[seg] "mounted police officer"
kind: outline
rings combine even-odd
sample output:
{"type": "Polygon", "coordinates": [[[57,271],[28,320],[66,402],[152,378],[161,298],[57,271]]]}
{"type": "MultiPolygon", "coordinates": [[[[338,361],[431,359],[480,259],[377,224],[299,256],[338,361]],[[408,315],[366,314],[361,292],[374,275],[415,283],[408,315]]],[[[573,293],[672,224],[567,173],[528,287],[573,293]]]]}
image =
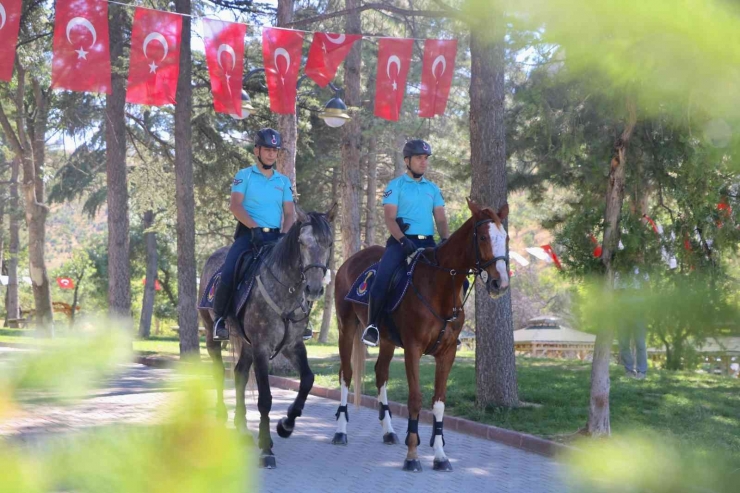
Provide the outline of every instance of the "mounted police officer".
{"type": "Polygon", "coordinates": [[[277,241],[283,232],[288,231],[293,224],[295,211],[290,180],[278,172],[274,168],[282,141],[280,133],[270,128],[263,128],[256,133],[254,145],[254,153],[258,164],[239,170],[233,181],[230,202],[230,209],[238,221],[233,243],[227,255],[221,274],[220,282],[215,297],[213,308],[216,320],[214,328],[214,340],[228,340],[229,332],[226,326],[226,319],[233,292],[236,263],[243,253],[258,247],[264,243],[277,241]]]}
{"type": "Polygon", "coordinates": [[[443,242],[449,235],[444,201],[438,186],[424,177],[428,164],[428,159],[432,154],[431,146],[423,140],[410,140],[404,145],[403,154],[407,172],[389,183],[385,191],[383,200],[385,224],[391,235],[386,244],[386,249],[378,267],[376,277],[372,284],[369,305],[369,324],[365,329],[362,336],[363,343],[369,346],[377,346],[379,338],[379,323],[390,281],[394,271],[401,262],[420,248],[434,247],[434,223],[443,242]]]}

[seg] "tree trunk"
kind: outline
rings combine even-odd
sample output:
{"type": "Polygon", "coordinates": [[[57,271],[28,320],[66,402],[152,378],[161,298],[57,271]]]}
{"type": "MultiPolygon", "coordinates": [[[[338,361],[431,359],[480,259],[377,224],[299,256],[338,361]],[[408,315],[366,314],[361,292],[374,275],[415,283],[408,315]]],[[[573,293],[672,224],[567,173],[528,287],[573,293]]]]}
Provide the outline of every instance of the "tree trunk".
{"type": "MultiPolygon", "coordinates": [[[[342,216],[341,221],[343,256],[345,260],[361,249],[360,226],[360,192],[361,188],[360,177],[360,155],[361,123],[358,109],[361,105],[361,82],[360,78],[361,60],[361,40],[358,40],[351,49],[345,61],[345,101],[349,108],[356,110],[349,121],[341,129],[342,147],[341,151],[342,181],[341,195],[342,199],[342,216]]],[[[361,20],[359,11],[346,16],[345,32],[349,34],[361,34],[361,20]]],[[[345,0],[346,9],[353,9],[360,6],[360,0],[345,0]]]]}
{"type": "Polygon", "coordinates": [[[75,285],[73,296],[73,302],[71,307],[70,324],[69,323],[71,329],[74,324],[76,318],[76,314],[79,298],[79,292],[80,286],[85,275],[86,267],[83,267],[82,271],[76,280],[75,285]]]}
{"type": "Polygon", "coordinates": [[[18,257],[20,241],[19,236],[20,223],[19,218],[19,196],[18,189],[19,167],[19,162],[18,158],[14,158],[11,165],[10,201],[9,220],[9,236],[8,255],[5,265],[7,269],[8,280],[6,308],[8,319],[20,319],[19,293],[18,288],[18,257]]]}
{"type": "Polygon", "coordinates": [[[404,159],[402,150],[406,140],[405,136],[400,134],[395,136],[394,154],[394,165],[395,169],[394,173],[394,177],[402,176],[406,171],[406,165],[404,159]]]}
{"type": "Polygon", "coordinates": [[[371,246],[375,244],[375,240],[377,197],[377,156],[376,151],[377,143],[377,139],[374,135],[368,138],[367,167],[367,180],[366,214],[365,247],[371,246]]]}
{"type": "Polygon", "coordinates": [[[147,340],[150,336],[155,294],[155,286],[158,269],[157,248],[156,232],[151,230],[154,222],[154,213],[151,209],[145,212],[143,219],[143,224],[145,231],[146,255],[146,278],[142,304],[142,309],[139,330],[139,337],[147,340]]]}
{"type": "MultiPolygon", "coordinates": [[[[612,261],[618,245],[620,236],[619,221],[624,200],[626,155],[627,146],[636,122],[636,111],[634,105],[628,101],[628,119],[621,136],[615,143],[614,154],[610,164],[606,196],[605,223],[602,259],[606,269],[606,291],[614,288],[614,272],[612,261]]],[[[609,397],[610,387],[609,368],[614,331],[614,327],[607,323],[601,331],[597,333],[592,364],[589,415],[587,427],[588,433],[593,436],[610,436],[610,420],[609,397]]]]}
{"type": "MultiPolygon", "coordinates": [[[[504,43],[505,25],[501,16],[490,16],[486,32],[475,28],[471,33],[470,134],[472,171],[471,188],[471,198],[482,205],[490,206],[497,210],[507,202],[507,186],[504,117],[504,43]],[[496,33],[492,37],[488,33],[492,30],[496,33]]],[[[513,334],[513,318],[510,290],[503,296],[495,300],[491,299],[483,283],[476,279],[475,315],[476,325],[476,372],[477,406],[493,406],[513,407],[519,405],[513,334]]]]}
{"type": "MultiPolygon", "coordinates": [[[[296,186],[296,171],[295,166],[296,160],[297,138],[297,119],[296,114],[277,114],[278,130],[281,134],[283,144],[283,149],[279,154],[277,162],[277,168],[279,172],[287,176],[292,183],[294,192],[297,192],[296,186]]],[[[292,22],[293,18],[295,0],[278,0],[277,5],[277,27],[283,26],[292,22]]]]}
{"type": "Polygon", "coordinates": [[[176,0],[176,12],[186,14],[183,18],[179,77],[176,98],[177,104],[175,110],[175,156],[178,258],[178,317],[181,358],[193,356],[199,361],[199,345],[196,282],[194,199],[194,187],[191,140],[192,136],[191,118],[192,110],[191,51],[190,45],[191,39],[191,0],[176,0]]]}
{"type": "MultiPolygon", "coordinates": [[[[336,231],[336,227],[332,224],[332,244],[329,255],[329,263],[328,267],[332,274],[330,282],[326,290],[324,308],[322,316],[322,323],[319,336],[319,343],[328,343],[328,337],[334,306],[334,294],[335,272],[336,262],[335,257],[336,231]]],[[[334,167],[332,173],[332,202],[337,202],[338,188],[339,169],[334,167]]]]}
{"type": "MultiPolygon", "coordinates": [[[[129,329],[132,324],[131,305],[131,291],[129,217],[126,159],[126,130],[125,111],[126,81],[123,74],[118,70],[112,72],[112,93],[106,96],[105,126],[107,175],[108,275],[108,293],[109,315],[118,319],[129,329]]],[[[124,32],[128,20],[124,6],[110,6],[111,26],[109,33],[112,66],[122,70],[124,63],[124,32]]]]}

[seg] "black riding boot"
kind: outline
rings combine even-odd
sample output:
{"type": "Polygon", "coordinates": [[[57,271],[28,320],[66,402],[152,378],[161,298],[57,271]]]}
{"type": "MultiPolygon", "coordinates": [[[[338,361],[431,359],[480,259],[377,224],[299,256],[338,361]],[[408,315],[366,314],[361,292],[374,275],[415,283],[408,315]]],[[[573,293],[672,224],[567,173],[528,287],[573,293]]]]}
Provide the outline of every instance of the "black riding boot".
{"type": "Polygon", "coordinates": [[[373,296],[370,295],[368,307],[368,325],[365,329],[362,336],[362,341],[366,346],[374,347],[378,345],[379,337],[379,321],[383,304],[383,300],[375,300],[373,296]]]}
{"type": "Polygon", "coordinates": [[[229,305],[231,304],[232,291],[231,287],[223,283],[219,283],[216,292],[213,308],[216,320],[214,327],[213,339],[216,341],[223,341],[229,339],[229,332],[226,323],[226,318],[228,314],[229,305]]]}

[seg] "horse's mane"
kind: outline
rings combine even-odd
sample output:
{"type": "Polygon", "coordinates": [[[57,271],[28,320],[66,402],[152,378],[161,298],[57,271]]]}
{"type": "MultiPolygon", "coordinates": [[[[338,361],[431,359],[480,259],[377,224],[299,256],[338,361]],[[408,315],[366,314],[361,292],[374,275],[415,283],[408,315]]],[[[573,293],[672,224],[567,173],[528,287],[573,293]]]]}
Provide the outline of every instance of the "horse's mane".
{"type": "Polygon", "coordinates": [[[301,227],[309,225],[312,226],[316,241],[325,246],[330,245],[333,240],[330,224],[325,214],[317,212],[309,212],[305,214],[310,218],[308,222],[303,223],[296,221],[285,236],[273,248],[266,260],[266,264],[274,266],[277,270],[288,270],[295,267],[300,262],[300,250],[299,239],[301,227]]]}

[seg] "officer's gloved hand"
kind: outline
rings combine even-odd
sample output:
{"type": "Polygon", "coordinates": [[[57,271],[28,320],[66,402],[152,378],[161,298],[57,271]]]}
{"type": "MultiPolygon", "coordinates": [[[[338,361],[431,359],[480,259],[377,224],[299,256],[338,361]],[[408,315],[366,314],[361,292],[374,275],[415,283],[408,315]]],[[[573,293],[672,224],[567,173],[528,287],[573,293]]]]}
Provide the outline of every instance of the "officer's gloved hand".
{"type": "Polygon", "coordinates": [[[400,241],[401,244],[404,250],[405,255],[408,256],[413,255],[417,249],[413,242],[407,237],[403,236],[400,241]]]}
{"type": "Polygon", "coordinates": [[[257,247],[261,246],[264,242],[264,237],[261,228],[257,227],[251,229],[251,238],[253,247],[257,247]]]}

